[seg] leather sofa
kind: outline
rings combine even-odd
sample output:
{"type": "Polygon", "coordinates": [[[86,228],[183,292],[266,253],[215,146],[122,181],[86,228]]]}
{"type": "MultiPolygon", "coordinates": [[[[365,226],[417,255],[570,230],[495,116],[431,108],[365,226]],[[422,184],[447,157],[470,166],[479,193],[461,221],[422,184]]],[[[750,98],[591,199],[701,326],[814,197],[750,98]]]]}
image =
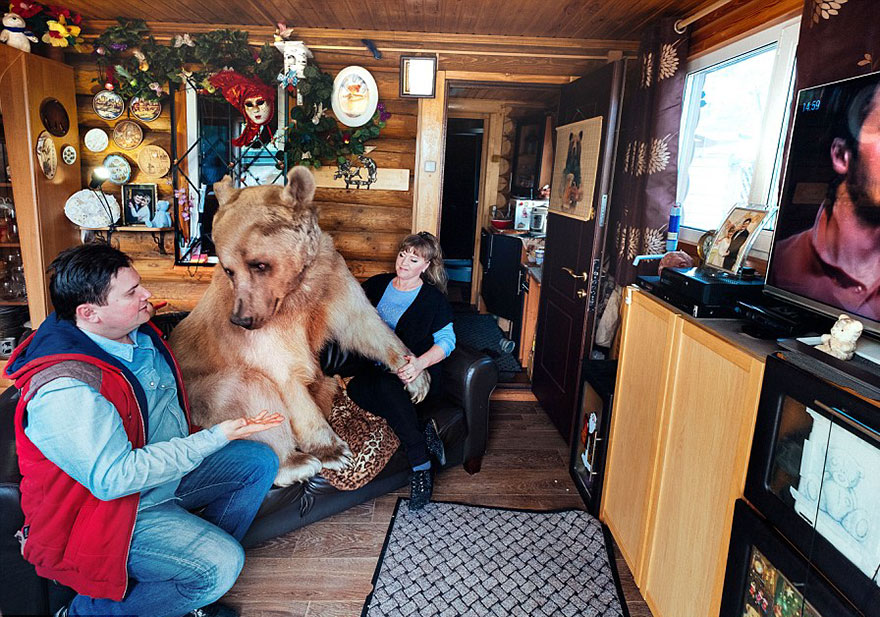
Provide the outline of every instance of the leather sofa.
{"type": "MultiPolygon", "coordinates": [[[[23,523],[18,486],[20,477],[15,449],[13,418],[19,392],[11,386],[0,397],[0,615],[50,615],[72,595],[71,590],[37,576],[32,566],[21,558],[18,540],[14,536],[23,523]]],[[[487,444],[489,397],[497,382],[498,371],[489,357],[460,345],[443,363],[443,394],[418,406],[423,419],[434,418],[447,453],[447,468],[461,463],[469,473],[478,473],[487,444]]],[[[271,489],[243,543],[247,547],[286,533],[407,485],[409,477],[409,466],[403,451],[399,449],[380,473],[368,484],[355,491],[338,491],[320,476],[287,487],[271,489]]],[[[322,364],[326,374],[345,374],[350,359],[331,347],[322,353],[322,364]]],[[[177,314],[156,320],[167,333],[183,316],[177,314]]]]}

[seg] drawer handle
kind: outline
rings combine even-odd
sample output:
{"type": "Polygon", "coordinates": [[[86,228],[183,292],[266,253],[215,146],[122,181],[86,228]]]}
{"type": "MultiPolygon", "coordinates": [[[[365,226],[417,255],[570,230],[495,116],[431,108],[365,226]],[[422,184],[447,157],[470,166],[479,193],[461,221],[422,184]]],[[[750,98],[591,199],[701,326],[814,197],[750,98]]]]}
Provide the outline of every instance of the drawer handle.
{"type": "Polygon", "coordinates": [[[572,269],[566,267],[562,267],[562,270],[569,274],[572,278],[586,282],[588,279],[588,275],[585,271],[580,274],[576,274],[572,269]]]}

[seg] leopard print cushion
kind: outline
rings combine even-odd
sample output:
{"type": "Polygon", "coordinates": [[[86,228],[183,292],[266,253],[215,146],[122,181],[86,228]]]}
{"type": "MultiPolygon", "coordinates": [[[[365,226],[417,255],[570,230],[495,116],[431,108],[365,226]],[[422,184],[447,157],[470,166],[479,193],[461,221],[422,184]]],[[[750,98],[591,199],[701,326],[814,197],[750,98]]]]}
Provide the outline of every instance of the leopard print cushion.
{"type": "Polygon", "coordinates": [[[340,437],[347,442],[352,452],[352,464],[340,471],[323,470],[321,473],[331,485],[340,490],[356,490],[370,482],[384,467],[400,445],[399,440],[385,420],[362,409],[347,397],[345,393],[340,392],[335,398],[329,419],[329,424],[340,437]]]}

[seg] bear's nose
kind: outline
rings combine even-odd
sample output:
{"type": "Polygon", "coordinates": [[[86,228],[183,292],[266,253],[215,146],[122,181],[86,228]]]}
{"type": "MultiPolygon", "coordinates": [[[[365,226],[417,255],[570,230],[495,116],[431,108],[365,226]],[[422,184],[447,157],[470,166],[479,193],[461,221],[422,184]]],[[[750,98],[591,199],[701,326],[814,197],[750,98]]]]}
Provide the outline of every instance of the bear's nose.
{"type": "Polygon", "coordinates": [[[246,329],[252,329],[253,327],[254,320],[252,316],[244,317],[240,316],[236,314],[230,315],[230,321],[235,325],[242,327],[246,329]]]}

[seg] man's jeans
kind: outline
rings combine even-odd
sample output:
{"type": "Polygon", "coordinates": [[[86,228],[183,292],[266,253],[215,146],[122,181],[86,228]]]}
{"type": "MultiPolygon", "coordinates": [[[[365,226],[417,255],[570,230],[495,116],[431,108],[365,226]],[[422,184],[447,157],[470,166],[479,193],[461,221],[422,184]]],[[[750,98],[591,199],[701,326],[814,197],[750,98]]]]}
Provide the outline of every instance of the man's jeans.
{"type": "Polygon", "coordinates": [[[239,542],[249,527],[277,473],[279,459],[266,444],[238,439],[205,459],[199,467],[183,477],[176,493],[179,501],[159,504],[138,513],[128,559],[129,587],[125,598],[120,602],[77,595],[70,605],[69,616],[82,615],[160,617],[177,617],[218,600],[232,587],[244,564],[244,552],[239,542]],[[198,516],[188,512],[202,508],[198,516]]]}

